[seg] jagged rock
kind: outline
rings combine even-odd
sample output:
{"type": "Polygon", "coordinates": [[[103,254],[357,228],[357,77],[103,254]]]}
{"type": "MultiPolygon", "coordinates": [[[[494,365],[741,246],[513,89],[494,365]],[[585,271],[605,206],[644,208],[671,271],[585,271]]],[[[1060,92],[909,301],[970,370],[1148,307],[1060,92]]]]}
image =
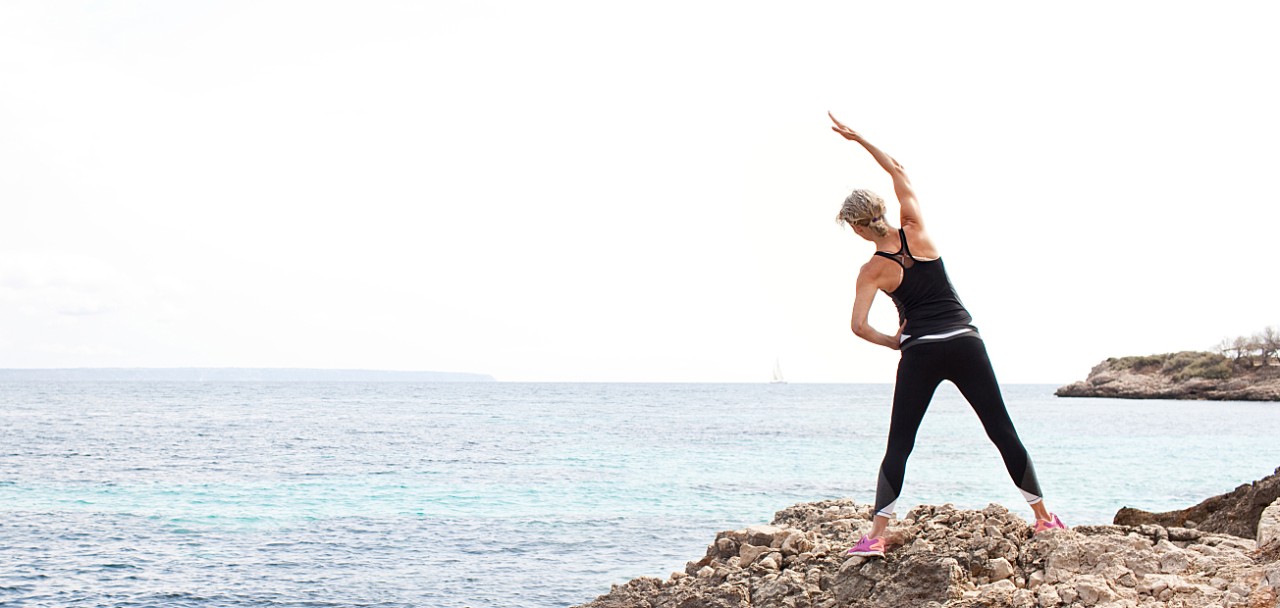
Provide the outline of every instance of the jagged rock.
{"type": "Polygon", "coordinates": [[[772,546],[778,534],[782,532],[782,528],[775,526],[756,525],[748,527],[745,531],[747,538],[747,542],[754,545],[768,547],[772,546]]]}
{"type": "Polygon", "coordinates": [[[990,578],[994,580],[1008,579],[1014,575],[1014,568],[1006,558],[998,558],[991,561],[988,567],[990,571],[990,578]]]}
{"type": "Polygon", "coordinates": [[[790,529],[780,544],[779,548],[784,556],[788,556],[802,554],[811,551],[814,547],[814,543],[804,533],[790,529]]]}
{"type": "Polygon", "coordinates": [[[747,544],[745,544],[740,547],[739,556],[743,565],[749,565],[755,562],[758,557],[769,552],[769,547],[747,544]]]}
{"type": "Polygon", "coordinates": [[[781,553],[770,553],[759,561],[760,567],[767,570],[779,570],[782,564],[781,553]]]}
{"type": "Polygon", "coordinates": [[[1040,590],[1037,595],[1038,605],[1045,607],[1054,607],[1059,606],[1062,602],[1061,597],[1056,588],[1051,585],[1040,590]]]}
{"type": "Polygon", "coordinates": [[[1256,542],[1258,547],[1263,547],[1275,541],[1280,541],[1280,498],[1270,504],[1261,514],[1257,525],[1256,542]]]}
{"type": "Polygon", "coordinates": [[[890,550],[884,559],[847,556],[844,551],[871,527],[871,508],[846,499],[794,505],[777,513],[769,530],[758,527],[718,533],[703,559],[665,581],[644,577],[616,587],[583,608],[881,608],[915,606],[940,608],[1026,608],[1056,606],[1143,607],[1148,606],[1272,608],[1280,591],[1280,543],[1258,552],[1253,541],[1205,530],[1170,529],[1157,524],[1085,526],[1033,535],[1028,522],[995,504],[979,511],[929,505],[920,506],[889,526],[890,550]]]}
{"type": "Polygon", "coordinates": [[[1241,485],[1231,492],[1209,498],[1194,506],[1182,510],[1159,513],[1152,513],[1128,507],[1119,510],[1113,520],[1114,524],[1137,526],[1145,524],[1158,524],[1169,528],[1172,540],[1186,539],[1191,540],[1196,532],[1212,532],[1254,539],[1258,537],[1258,525],[1264,509],[1280,498],[1280,467],[1273,474],[1250,484],[1241,485]],[[1174,527],[1185,527],[1188,521],[1196,522],[1195,529],[1174,527]]]}

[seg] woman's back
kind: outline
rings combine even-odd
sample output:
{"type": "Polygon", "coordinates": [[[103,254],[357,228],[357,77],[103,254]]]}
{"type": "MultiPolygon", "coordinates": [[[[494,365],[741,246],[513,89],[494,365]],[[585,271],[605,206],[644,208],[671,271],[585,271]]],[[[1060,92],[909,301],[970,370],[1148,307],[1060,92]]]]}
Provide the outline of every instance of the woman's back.
{"type": "Polygon", "coordinates": [[[964,306],[946,273],[941,257],[930,258],[916,254],[911,248],[911,238],[904,227],[898,231],[903,246],[895,253],[877,251],[875,255],[892,261],[901,267],[902,277],[897,287],[888,293],[898,310],[900,323],[906,322],[902,332],[901,348],[906,348],[920,340],[931,341],[976,332],[971,315],[964,306]]]}

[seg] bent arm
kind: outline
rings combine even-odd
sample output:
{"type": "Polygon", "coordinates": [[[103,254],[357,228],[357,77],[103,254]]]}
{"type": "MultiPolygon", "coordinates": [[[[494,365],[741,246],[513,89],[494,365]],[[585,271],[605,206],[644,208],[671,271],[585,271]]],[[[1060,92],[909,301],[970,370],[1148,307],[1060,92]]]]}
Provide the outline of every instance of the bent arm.
{"type": "Polygon", "coordinates": [[[899,346],[900,327],[897,335],[891,335],[885,334],[871,327],[868,322],[868,318],[872,303],[879,288],[877,284],[878,274],[868,266],[863,267],[858,278],[851,322],[851,328],[854,334],[867,341],[896,350],[899,346]]]}

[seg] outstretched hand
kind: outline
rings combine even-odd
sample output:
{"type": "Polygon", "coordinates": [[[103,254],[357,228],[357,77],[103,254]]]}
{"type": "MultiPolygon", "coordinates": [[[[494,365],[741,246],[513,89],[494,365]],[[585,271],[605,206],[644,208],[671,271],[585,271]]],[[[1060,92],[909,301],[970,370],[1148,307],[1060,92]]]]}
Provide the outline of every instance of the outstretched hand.
{"type": "Polygon", "coordinates": [[[839,121],[828,111],[828,115],[835,124],[831,129],[846,139],[851,141],[862,142],[862,136],[839,121]]]}

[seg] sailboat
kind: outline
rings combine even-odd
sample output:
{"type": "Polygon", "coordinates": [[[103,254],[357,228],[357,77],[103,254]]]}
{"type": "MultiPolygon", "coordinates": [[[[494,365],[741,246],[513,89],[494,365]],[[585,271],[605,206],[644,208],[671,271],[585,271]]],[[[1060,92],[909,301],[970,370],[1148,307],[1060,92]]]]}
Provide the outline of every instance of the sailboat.
{"type": "Polygon", "coordinates": [[[771,384],[787,384],[783,376],[779,361],[775,358],[775,365],[773,371],[772,379],[771,384]]]}

